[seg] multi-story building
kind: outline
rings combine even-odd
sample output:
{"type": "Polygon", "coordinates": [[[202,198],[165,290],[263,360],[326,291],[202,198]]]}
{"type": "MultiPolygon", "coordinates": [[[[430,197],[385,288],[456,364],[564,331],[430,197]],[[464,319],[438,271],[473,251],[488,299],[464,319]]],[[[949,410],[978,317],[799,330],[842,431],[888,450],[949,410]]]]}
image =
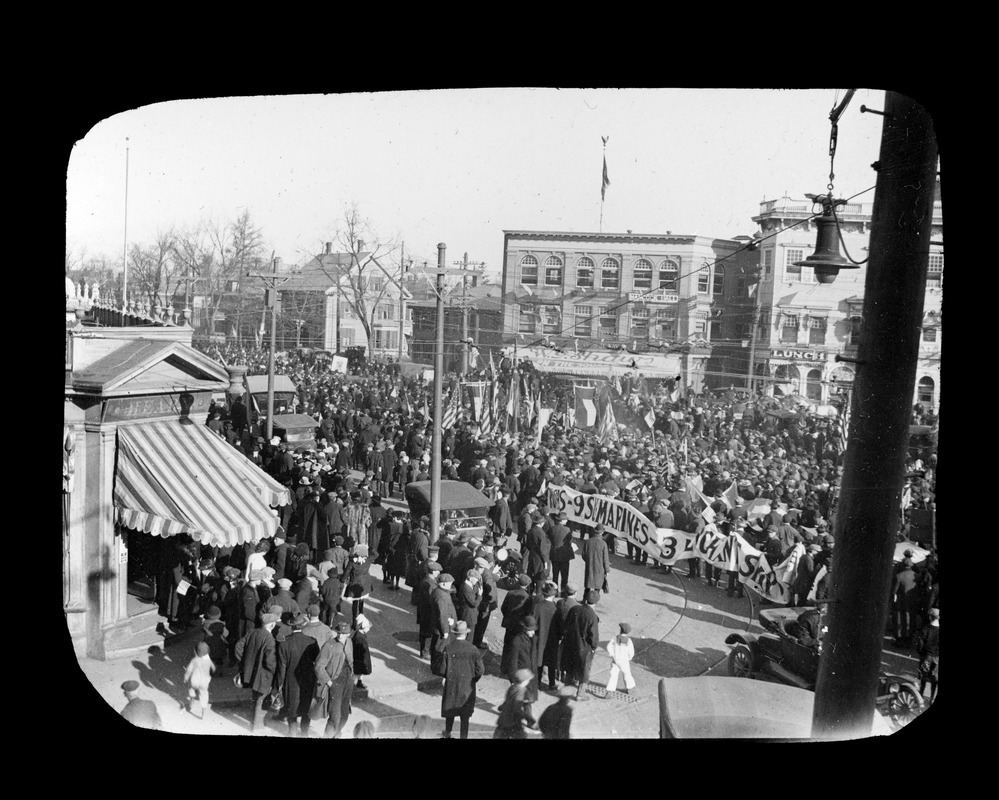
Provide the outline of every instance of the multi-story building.
{"type": "Polygon", "coordinates": [[[289,280],[277,288],[281,296],[282,341],[334,351],[356,346],[367,346],[369,355],[397,356],[402,334],[402,352],[406,355],[408,338],[412,333],[412,323],[408,308],[410,293],[399,281],[398,272],[367,253],[361,253],[355,260],[351,253],[333,253],[331,243],[326,243],[324,252],[298,269],[289,270],[289,280]],[[363,285],[358,291],[362,292],[370,337],[358,313],[358,304],[349,300],[356,296],[355,289],[359,268],[363,271],[363,285]]]}
{"type": "MultiPolygon", "coordinates": [[[[836,356],[855,357],[861,329],[866,266],[841,270],[832,284],[817,284],[812,268],[795,265],[815,251],[815,208],[809,199],[795,200],[786,197],[762,202],[759,214],[752,219],[759,224],[762,240],[759,245],[761,274],[754,302],[759,304],[759,323],[754,350],[756,373],[769,394],[799,394],[814,402],[826,403],[851,387],[855,373],[852,363],[836,361],[836,356]]],[[[942,216],[939,192],[934,207],[922,337],[913,400],[936,412],[939,408],[942,274],[943,269],[942,216]]],[[[872,218],[872,204],[850,203],[837,208],[843,255],[857,262],[867,260],[872,218]]]]}
{"type": "MultiPolygon", "coordinates": [[[[482,359],[487,362],[491,354],[497,366],[501,356],[499,352],[503,345],[503,309],[500,286],[494,284],[482,283],[462,289],[459,285],[451,291],[445,299],[444,328],[444,362],[446,371],[457,371],[460,367],[463,348],[462,339],[471,338],[482,359]]],[[[412,300],[413,336],[411,343],[411,361],[432,366],[434,362],[437,314],[435,299],[412,300]]],[[[470,358],[470,369],[484,366],[483,360],[476,363],[470,358]]]]}
{"type": "Polygon", "coordinates": [[[579,233],[544,231],[504,231],[503,287],[505,332],[511,342],[548,342],[560,348],[589,353],[621,351],[643,356],[639,368],[654,376],[682,374],[687,386],[697,392],[705,385],[713,340],[730,301],[741,278],[755,265],[758,254],[741,248],[745,241],[694,235],[615,233],[579,233]]]}

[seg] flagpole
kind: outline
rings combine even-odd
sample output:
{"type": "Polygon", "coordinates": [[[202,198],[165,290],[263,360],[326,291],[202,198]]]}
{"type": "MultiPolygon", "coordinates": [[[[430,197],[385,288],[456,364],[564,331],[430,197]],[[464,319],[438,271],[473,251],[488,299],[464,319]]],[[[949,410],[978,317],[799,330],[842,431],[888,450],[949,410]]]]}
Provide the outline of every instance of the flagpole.
{"type": "Polygon", "coordinates": [[[122,309],[121,314],[122,322],[122,326],[125,326],[125,311],[127,304],[127,213],[128,191],[129,155],[128,138],[126,136],[126,159],[125,182],[124,209],[123,253],[123,275],[122,298],[122,309]]]}
{"type": "Polygon", "coordinates": [[[601,196],[600,211],[599,232],[602,233],[602,224],[604,200],[606,187],[609,182],[607,179],[606,158],[606,145],[608,137],[602,137],[603,145],[603,166],[602,181],[601,196]]]}

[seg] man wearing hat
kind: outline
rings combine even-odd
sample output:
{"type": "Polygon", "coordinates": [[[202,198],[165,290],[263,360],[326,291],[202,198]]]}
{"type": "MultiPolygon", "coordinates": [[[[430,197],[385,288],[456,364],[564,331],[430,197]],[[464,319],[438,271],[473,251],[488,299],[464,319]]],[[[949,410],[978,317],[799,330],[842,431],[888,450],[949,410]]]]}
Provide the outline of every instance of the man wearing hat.
{"type": "Polygon", "coordinates": [[[519,632],[512,639],[510,650],[508,677],[513,681],[517,672],[523,669],[531,671],[533,677],[526,688],[524,696],[525,701],[531,703],[536,702],[538,698],[538,653],[535,639],[538,627],[536,619],[533,615],[527,615],[521,620],[519,632]]]}
{"type": "Polygon", "coordinates": [[[803,606],[807,604],[807,599],[819,568],[815,561],[815,557],[821,552],[821,547],[817,544],[810,544],[806,547],[806,551],[800,558],[791,585],[791,606],[803,606]]]}
{"type": "Polygon", "coordinates": [[[328,640],[334,636],[333,629],[321,621],[321,605],[313,603],[307,607],[308,620],[304,627],[302,633],[315,639],[320,649],[328,640]]]}
{"type": "Polygon", "coordinates": [[[155,730],[160,730],[163,726],[155,702],[139,698],[138,693],[140,686],[139,682],[135,680],[126,680],[121,687],[128,702],[120,713],[128,722],[139,727],[155,730]]]}
{"type": "Polygon", "coordinates": [[[893,611],[895,625],[896,645],[907,646],[911,643],[912,632],[911,627],[912,612],[917,601],[917,589],[918,581],[911,558],[903,558],[901,568],[894,576],[891,596],[894,602],[893,611]]]}
{"type": "Polygon", "coordinates": [[[430,602],[432,593],[438,586],[438,578],[442,571],[440,564],[435,561],[427,561],[425,565],[426,573],[413,590],[413,600],[417,610],[416,614],[419,630],[420,658],[425,657],[426,642],[433,635],[433,609],[430,602]]]}
{"type": "Polygon", "coordinates": [[[560,589],[564,590],[568,582],[569,568],[569,562],[576,557],[572,547],[572,534],[567,525],[568,515],[564,511],[558,513],[556,523],[552,528],[548,535],[551,546],[550,555],[552,570],[552,579],[558,584],[560,589]]]}
{"type": "Polygon", "coordinates": [[[476,696],[476,684],[484,674],[484,666],[481,651],[467,640],[469,628],[465,621],[460,620],[451,628],[452,638],[444,650],[441,671],[444,679],[441,712],[445,722],[444,738],[451,738],[455,716],[460,719],[460,739],[468,739],[469,720],[475,708],[476,696]]]}
{"type": "Polygon", "coordinates": [[[552,621],[552,628],[549,634],[549,646],[552,646],[552,639],[557,649],[556,672],[556,680],[565,681],[566,661],[564,642],[566,631],[566,619],[569,611],[579,603],[576,597],[577,590],[573,584],[567,584],[561,593],[561,598],[555,602],[555,614],[552,621]]]}
{"type": "Polygon", "coordinates": [[[608,547],[603,537],[605,527],[599,523],[590,533],[588,538],[583,545],[582,552],[585,567],[584,580],[584,591],[592,589],[596,591],[608,591],[607,577],[610,571],[608,547]]]}
{"type": "Polygon", "coordinates": [[[490,563],[486,558],[482,556],[475,558],[474,565],[480,577],[481,593],[477,618],[474,629],[472,644],[479,648],[485,648],[483,641],[491,616],[498,606],[498,589],[495,576],[490,563]]]}
{"type": "Polygon", "coordinates": [[[589,589],[584,593],[584,603],[572,607],[566,616],[562,663],[568,680],[575,682],[577,686],[576,700],[590,700],[586,687],[588,682],[592,659],[599,642],[599,620],[593,607],[599,598],[598,590],[589,589]]]}
{"type": "Polygon", "coordinates": [[[240,616],[239,621],[239,640],[244,637],[255,628],[261,600],[259,589],[262,579],[262,573],[258,570],[254,570],[249,573],[247,582],[240,588],[239,601],[240,616]]]}
{"type": "Polygon", "coordinates": [[[570,732],[572,716],[574,708],[573,701],[577,692],[573,687],[567,685],[558,690],[558,702],[547,707],[538,720],[538,725],[545,739],[571,739],[570,732]]]}
{"type": "Polygon", "coordinates": [[[554,691],[559,669],[558,641],[553,631],[553,625],[556,614],[556,602],[557,586],[553,581],[548,581],[542,587],[540,596],[535,599],[533,606],[533,615],[537,622],[537,632],[534,638],[535,643],[538,679],[538,686],[542,685],[542,675],[544,667],[548,666],[548,688],[554,691]]]}
{"type": "Polygon", "coordinates": [[[335,635],[320,650],[314,663],[315,696],[316,702],[313,709],[313,716],[318,719],[323,717],[327,719],[324,734],[325,738],[338,738],[349,717],[353,690],[353,645],[350,637],[351,627],[345,621],[337,625],[334,631],[335,635]]]}
{"type": "Polygon", "coordinates": [[[451,627],[457,619],[457,614],[451,596],[451,589],[454,582],[453,576],[443,571],[437,579],[437,586],[431,591],[429,600],[430,612],[430,629],[431,633],[430,652],[432,667],[440,656],[447,642],[451,627]]]}
{"type": "Polygon", "coordinates": [[[287,578],[282,578],[276,582],[277,588],[270,599],[269,606],[271,609],[277,606],[281,608],[283,612],[301,613],[301,607],[290,591],[293,584],[291,580],[287,578]]]}
{"type": "Polygon", "coordinates": [[[502,656],[501,661],[501,672],[506,675],[510,675],[516,670],[513,665],[512,644],[514,638],[519,632],[523,618],[529,614],[531,609],[531,602],[528,589],[531,584],[531,578],[525,574],[520,574],[517,579],[517,586],[507,592],[501,607],[502,621],[502,626],[505,630],[502,656]]]}
{"type": "Polygon", "coordinates": [[[463,584],[467,573],[474,563],[474,556],[469,547],[471,536],[468,532],[462,531],[447,556],[446,562],[441,562],[447,572],[454,577],[455,585],[459,587],[463,584]]]}
{"type": "Polygon", "coordinates": [[[292,613],[289,622],[291,631],[277,646],[277,664],[276,683],[281,692],[289,726],[289,736],[296,736],[295,726],[298,722],[300,734],[307,737],[310,721],[310,710],[315,679],[313,671],[313,665],[319,650],[316,640],[301,633],[307,621],[302,612],[292,613]]]}
{"type": "Polygon", "coordinates": [[[263,706],[265,699],[275,688],[274,679],[277,666],[277,644],[273,635],[273,630],[279,620],[279,615],[268,612],[262,615],[262,626],[254,629],[244,638],[238,641],[235,648],[235,654],[242,686],[251,689],[254,706],[251,732],[257,732],[264,725],[264,711],[263,706]]]}
{"type": "Polygon", "coordinates": [[[293,546],[286,541],[283,529],[279,527],[273,538],[273,546],[267,556],[267,565],[274,569],[274,576],[277,581],[286,577],[286,571],[290,556],[293,550],[293,546]]]}

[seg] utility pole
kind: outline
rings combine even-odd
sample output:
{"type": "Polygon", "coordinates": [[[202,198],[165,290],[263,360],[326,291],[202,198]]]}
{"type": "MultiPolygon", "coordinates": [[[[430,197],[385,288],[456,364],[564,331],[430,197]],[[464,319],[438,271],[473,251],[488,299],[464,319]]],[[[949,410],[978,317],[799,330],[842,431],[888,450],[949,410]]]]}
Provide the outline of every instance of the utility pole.
{"type": "Polygon", "coordinates": [[[271,323],[268,374],[266,438],[269,443],[273,435],[274,397],[274,381],[275,359],[277,295],[277,286],[286,282],[288,277],[278,277],[277,270],[277,263],[272,253],[272,272],[247,272],[246,277],[255,277],[263,279],[268,286],[265,305],[270,311],[271,323]]]}
{"type": "MultiPolygon", "coordinates": [[[[461,301],[462,327],[462,343],[461,376],[467,376],[469,366],[469,362],[468,325],[467,284],[467,277],[464,273],[462,276],[462,297],[461,301]]],[[[469,263],[467,250],[464,254],[462,265],[463,273],[467,272],[469,263]]]]}
{"type": "Polygon", "coordinates": [[[404,289],[405,277],[407,270],[404,255],[404,241],[400,250],[400,269],[399,292],[399,330],[398,353],[398,359],[401,364],[403,354],[404,330],[405,315],[404,296],[404,289]]]}
{"type": "Polygon", "coordinates": [[[887,91],[864,298],[863,323],[857,357],[850,428],[834,532],[836,543],[832,566],[832,586],[816,689],[811,735],[816,738],[853,738],[870,736],[875,707],[876,691],[886,619],[914,384],[922,319],[938,155],[932,121],[925,109],[906,96],[887,91]]]}
{"type": "Polygon", "coordinates": [[[759,323],[760,319],[763,288],[763,274],[762,267],[760,267],[755,292],[750,342],[749,365],[747,384],[750,394],[750,398],[754,398],[756,394],[756,375],[755,364],[756,342],[759,331],[759,323]]]}
{"type": "Polygon", "coordinates": [[[436,277],[436,291],[437,295],[436,310],[436,334],[433,395],[434,399],[434,421],[432,437],[431,460],[431,514],[430,545],[436,544],[439,537],[441,506],[441,447],[443,415],[442,404],[442,387],[444,356],[444,288],[446,243],[438,243],[438,265],[436,277]]]}

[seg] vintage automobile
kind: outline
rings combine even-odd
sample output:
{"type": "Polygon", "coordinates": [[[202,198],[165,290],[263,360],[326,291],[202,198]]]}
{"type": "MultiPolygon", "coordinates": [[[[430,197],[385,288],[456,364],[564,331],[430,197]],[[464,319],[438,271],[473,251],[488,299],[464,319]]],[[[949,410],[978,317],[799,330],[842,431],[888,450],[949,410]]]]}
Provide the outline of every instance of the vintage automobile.
{"type": "MultiPolygon", "coordinates": [[[[680,677],[659,680],[660,724],[660,738],[670,739],[723,738],[741,738],[775,741],[811,739],[814,693],[796,687],[760,681],[741,681],[722,676],[680,677]]],[[[881,715],[875,713],[872,718],[871,735],[887,735],[892,732],[881,715]]]]}
{"type": "MultiPolygon", "coordinates": [[[[315,419],[305,414],[295,413],[297,398],[297,388],[287,375],[275,375],[274,386],[274,409],[273,428],[274,434],[293,449],[299,451],[315,448],[317,423],[315,419]]],[[[268,405],[268,394],[267,390],[268,376],[263,375],[245,377],[248,398],[247,403],[251,418],[257,422],[253,426],[254,435],[264,435],[268,405]]]]}
{"type": "MultiPolygon", "coordinates": [[[[466,482],[441,480],[441,500],[442,524],[453,523],[460,532],[467,532],[474,537],[481,539],[489,528],[486,515],[487,509],[493,506],[494,502],[480,491],[466,482]]],[[[407,483],[404,493],[413,519],[431,514],[431,480],[407,483]]]]}
{"type": "MultiPolygon", "coordinates": [[[[820,656],[820,650],[802,643],[795,632],[798,616],[806,609],[790,607],[763,608],[759,613],[759,622],[766,632],[760,635],[741,632],[730,634],[724,642],[732,647],[728,659],[728,673],[734,677],[756,677],[772,680],[804,690],[813,691],[817,680],[820,656]]],[[[925,702],[916,685],[910,680],[901,676],[883,673],[879,677],[877,700],[878,707],[896,728],[904,726],[925,709],[925,702]]]]}

